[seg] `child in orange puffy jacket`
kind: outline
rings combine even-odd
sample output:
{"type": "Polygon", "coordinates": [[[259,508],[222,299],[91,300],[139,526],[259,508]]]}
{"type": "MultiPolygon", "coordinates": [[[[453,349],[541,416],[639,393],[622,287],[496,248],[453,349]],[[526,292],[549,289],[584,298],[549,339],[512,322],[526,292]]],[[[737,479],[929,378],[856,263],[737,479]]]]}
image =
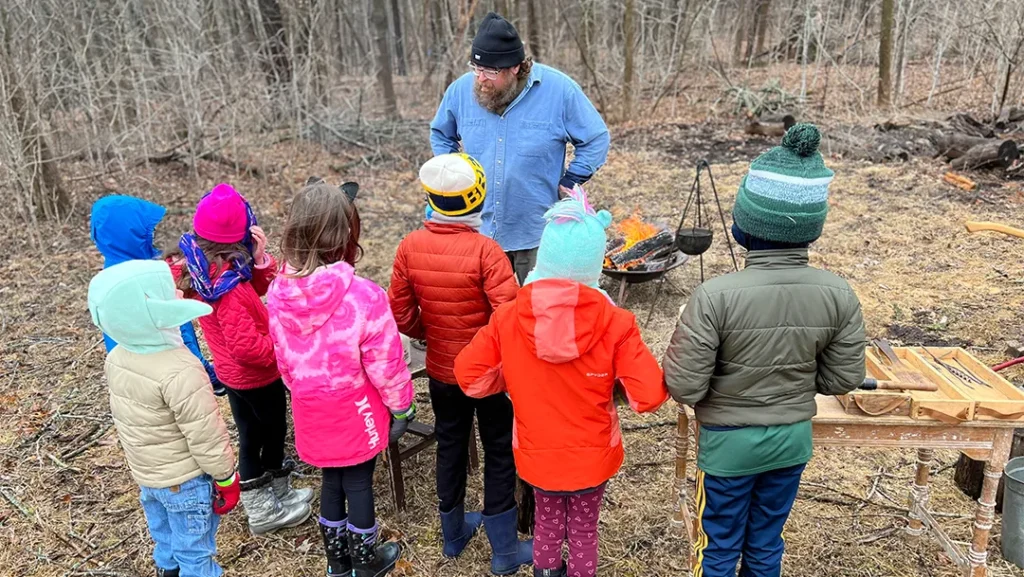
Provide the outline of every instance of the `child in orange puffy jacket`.
{"type": "Polygon", "coordinates": [[[638,412],[654,412],[669,398],[658,363],[643,342],[633,314],[615,306],[598,285],[605,249],[605,229],[612,221],[608,211],[594,212],[580,189],[548,210],[536,267],[513,302],[497,308],[490,321],[456,359],[455,374],[462,389],[473,398],[507,391],[514,408],[513,448],[519,476],[537,489],[533,555],[535,576],[566,576],[561,553],[563,540],[569,539],[568,576],[591,577],[597,572],[598,515],[607,481],[619,470],[625,456],[613,397],[616,384],[621,384],[631,407],[638,412]]]}
{"type": "Polygon", "coordinates": [[[514,299],[518,288],[511,265],[498,243],[479,232],[486,189],[484,170],[471,156],[454,152],[427,160],[420,170],[421,184],[427,193],[428,217],[424,227],[408,235],[398,246],[389,292],[392,312],[401,332],[412,338],[427,339],[426,367],[437,442],[436,481],[443,540],[443,556],[456,558],[482,523],[495,553],[491,567],[495,574],[512,574],[531,560],[531,544],[519,543],[516,530],[515,471],[512,442],[512,406],[507,396],[498,394],[469,399],[455,382],[454,359],[488,321],[495,308],[514,299]],[[474,414],[477,419],[484,451],[484,508],[482,513],[465,511],[469,446],[473,439],[474,414]]]}

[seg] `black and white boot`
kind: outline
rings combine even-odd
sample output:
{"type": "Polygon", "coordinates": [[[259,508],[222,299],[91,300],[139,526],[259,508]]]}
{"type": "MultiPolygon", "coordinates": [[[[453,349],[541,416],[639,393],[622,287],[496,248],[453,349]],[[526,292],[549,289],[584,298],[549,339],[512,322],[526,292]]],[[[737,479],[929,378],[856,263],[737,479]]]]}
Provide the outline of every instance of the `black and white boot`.
{"type": "Polygon", "coordinates": [[[352,577],[382,577],[388,574],[395,566],[401,554],[401,547],[396,543],[390,542],[377,545],[378,529],[377,525],[370,529],[360,529],[349,525],[349,542],[353,568],[352,577]]]}
{"type": "Polygon", "coordinates": [[[330,577],[343,575],[348,576],[352,574],[352,560],[350,554],[349,532],[347,526],[347,520],[337,521],[330,521],[320,517],[319,522],[320,529],[323,539],[327,563],[326,575],[330,577]]]}

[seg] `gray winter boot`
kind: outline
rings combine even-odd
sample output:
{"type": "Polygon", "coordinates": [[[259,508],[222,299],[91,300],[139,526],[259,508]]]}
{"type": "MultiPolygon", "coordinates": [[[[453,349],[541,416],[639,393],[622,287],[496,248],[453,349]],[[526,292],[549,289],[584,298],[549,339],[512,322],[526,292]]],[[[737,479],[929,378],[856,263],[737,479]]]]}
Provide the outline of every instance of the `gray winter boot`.
{"type": "Polygon", "coordinates": [[[290,459],[286,459],[281,468],[270,471],[271,477],[271,484],[274,493],[278,500],[287,508],[294,507],[301,503],[308,503],[312,501],[314,496],[314,489],[304,488],[295,489],[291,485],[291,474],[294,470],[296,464],[290,459]]]}
{"type": "Polygon", "coordinates": [[[294,505],[286,506],[275,496],[271,483],[271,476],[269,472],[258,478],[241,482],[241,503],[248,517],[248,521],[251,532],[255,535],[264,534],[282,528],[298,526],[310,516],[311,509],[308,503],[300,502],[294,505]]]}

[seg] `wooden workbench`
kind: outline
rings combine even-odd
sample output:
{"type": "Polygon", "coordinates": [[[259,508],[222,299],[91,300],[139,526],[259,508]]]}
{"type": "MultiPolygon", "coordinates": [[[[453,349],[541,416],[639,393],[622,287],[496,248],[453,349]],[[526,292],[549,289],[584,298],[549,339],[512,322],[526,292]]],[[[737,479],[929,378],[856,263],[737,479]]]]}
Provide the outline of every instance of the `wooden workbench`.
{"type": "MultiPolygon", "coordinates": [[[[915,480],[911,490],[907,534],[915,537],[929,531],[967,577],[984,577],[987,571],[987,548],[994,517],[996,491],[1009,455],[1014,429],[1021,423],[1013,421],[971,421],[955,424],[896,416],[872,416],[848,414],[835,396],[818,396],[818,412],[812,421],[814,444],[820,446],[913,448],[919,452],[915,480]],[[982,493],[977,505],[971,546],[966,552],[949,538],[938,525],[928,509],[930,467],[935,449],[955,449],[986,463],[982,493]]],[[[687,499],[687,471],[690,434],[696,435],[697,425],[690,408],[680,405],[677,430],[675,484],[677,500],[672,524],[679,533],[685,532],[692,543],[696,534],[696,521],[690,511],[687,499]]]]}

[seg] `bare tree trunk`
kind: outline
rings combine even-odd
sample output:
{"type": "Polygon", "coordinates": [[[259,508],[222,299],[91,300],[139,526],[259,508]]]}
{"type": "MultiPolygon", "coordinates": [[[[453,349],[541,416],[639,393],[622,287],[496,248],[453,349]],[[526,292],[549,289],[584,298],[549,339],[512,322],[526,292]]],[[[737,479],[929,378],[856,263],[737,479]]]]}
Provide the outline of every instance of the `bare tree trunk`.
{"type": "Polygon", "coordinates": [[[292,69],[288,54],[288,47],[281,8],[277,0],[258,0],[258,6],[267,40],[264,48],[265,68],[268,84],[286,84],[292,81],[292,69]]]}
{"type": "Polygon", "coordinates": [[[764,54],[767,34],[771,0],[760,0],[757,13],[757,27],[756,46],[755,57],[764,54]]]}
{"type": "Polygon", "coordinates": [[[32,217],[47,220],[62,219],[70,210],[70,200],[63,186],[62,179],[43,129],[34,100],[30,100],[25,93],[24,76],[19,76],[12,51],[10,22],[0,19],[0,34],[4,35],[0,49],[0,95],[6,95],[9,108],[13,114],[15,126],[21,145],[22,167],[14,166],[10,167],[15,174],[20,170],[26,177],[27,199],[32,217]]]}
{"type": "Polygon", "coordinates": [[[736,18],[736,24],[733,49],[732,54],[732,62],[735,64],[742,62],[743,48],[743,41],[745,37],[749,18],[747,13],[748,7],[748,0],[738,0],[736,18]]]}
{"type": "Polygon", "coordinates": [[[391,6],[392,24],[397,64],[397,72],[399,76],[406,76],[407,72],[407,67],[404,44],[401,20],[401,13],[399,0],[391,0],[391,6]]]}
{"type": "Polygon", "coordinates": [[[385,0],[372,0],[370,16],[373,30],[377,64],[377,79],[384,96],[385,112],[389,119],[399,119],[397,101],[393,83],[390,48],[388,41],[388,24],[385,0]]]}
{"type": "Polygon", "coordinates": [[[634,0],[625,0],[625,9],[623,22],[624,36],[624,58],[623,105],[624,117],[628,118],[631,114],[635,80],[634,67],[635,36],[634,23],[634,0]]]}
{"type": "Polygon", "coordinates": [[[914,10],[914,0],[909,0],[904,10],[896,62],[896,78],[895,82],[896,98],[897,103],[901,99],[904,91],[904,86],[906,62],[906,52],[907,44],[914,18],[913,14],[914,10]]]}
{"type": "Polygon", "coordinates": [[[761,4],[766,0],[751,0],[751,6],[747,7],[750,14],[746,31],[746,45],[743,60],[749,65],[753,56],[756,43],[757,33],[761,26],[759,18],[761,17],[761,4]]]}
{"type": "MultiPolygon", "coordinates": [[[[948,43],[948,35],[940,33],[936,49],[936,55],[933,69],[932,82],[927,99],[926,106],[931,106],[933,98],[939,82],[943,56],[948,43]]],[[[940,23],[940,27],[944,27],[948,21],[949,12],[951,1],[947,0],[944,11],[943,17],[940,23]]],[[[956,13],[954,13],[954,21],[956,18],[956,13]]]]}
{"type": "Polygon", "coordinates": [[[882,0],[882,9],[880,29],[879,60],[879,78],[877,100],[878,106],[889,106],[891,102],[892,80],[891,74],[893,39],[894,17],[894,0],[882,0]]]}
{"type": "Polygon", "coordinates": [[[542,60],[541,33],[541,24],[535,4],[535,0],[526,0],[529,52],[537,61],[542,60]]]}

